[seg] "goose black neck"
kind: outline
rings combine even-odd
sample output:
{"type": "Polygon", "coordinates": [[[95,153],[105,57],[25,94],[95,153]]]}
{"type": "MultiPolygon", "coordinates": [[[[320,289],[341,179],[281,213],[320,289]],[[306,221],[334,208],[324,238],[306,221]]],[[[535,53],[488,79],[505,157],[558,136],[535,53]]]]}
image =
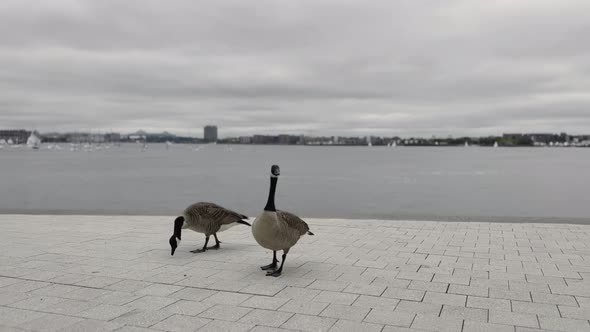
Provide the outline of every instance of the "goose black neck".
{"type": "Polygon", "coordinates": [[[181,217],[176,218],[174,226],[174,236],[178,238],[179,239],[181,239],[181,230],[184,223],[184,217],[180,216],[181,217]]]}
{"type": "Polygon", "coordinates": [[[275,196],[276,186],[278,178],[279,177],[271,177],[269,194],[268,198],[267,203],[264,209],[266,211],[276,211],[274,200],[275,196]]]}

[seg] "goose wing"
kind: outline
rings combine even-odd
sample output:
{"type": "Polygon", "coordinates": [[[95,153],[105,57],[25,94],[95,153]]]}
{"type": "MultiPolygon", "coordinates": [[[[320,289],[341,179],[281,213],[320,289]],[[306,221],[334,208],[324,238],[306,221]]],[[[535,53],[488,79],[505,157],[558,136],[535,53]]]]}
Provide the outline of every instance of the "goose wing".
{"type": "Polygon", "coordinates": [[[248,217],[233,211],[225,208],[213,203],[200,203],[198,209],[203,218],[217,221],[221,224],[230,224],[239,221],[243,219],[248,219],[248,217]]]}
{"type": "Polygon", "coordinates": [[[296,230],[301,234],[299,235],[303,235],[309,232],[309,227],[307,223],[297,216],[291,213],[285,211],[277,210],[276,212],[278,217],[285,222],[288,226],[288,227],[296,230]]]}

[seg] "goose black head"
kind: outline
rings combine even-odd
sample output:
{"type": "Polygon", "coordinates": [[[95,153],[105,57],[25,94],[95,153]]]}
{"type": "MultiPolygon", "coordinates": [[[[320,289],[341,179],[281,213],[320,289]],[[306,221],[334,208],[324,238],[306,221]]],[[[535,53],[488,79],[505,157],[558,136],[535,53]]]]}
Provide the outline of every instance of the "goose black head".
{"type": "Polygon", "coordinates": [[[278,177],[280,174],[280,169],[278,165],[272,165],[271,168],[271,175],[274,177],[278,177]]]}
{"type": "Polygon", "coordinates": [[[176,249],[179,245],[181,241],[181,233],[182,227],[184,224],[184,217],[180,216],[175,219],[174,226],[174,231],[173,235],[169,238],[169,243],[171,247],[171,255],[174,255],[176,249]]]}
{"type": "Polygon", "coordinates": [[[171,247],[171,255],[174,255],[176,248],[177,248],[180,241],[181,240],[177,240],[175,236],[173,234],[169,240],[169,243],[171,247]]]}

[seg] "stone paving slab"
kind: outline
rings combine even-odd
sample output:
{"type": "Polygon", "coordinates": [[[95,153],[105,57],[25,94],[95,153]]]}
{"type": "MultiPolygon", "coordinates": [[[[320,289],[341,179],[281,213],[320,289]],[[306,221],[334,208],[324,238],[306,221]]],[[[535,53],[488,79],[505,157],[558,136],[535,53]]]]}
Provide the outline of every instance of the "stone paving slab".
{"type": "Polygon", "coordinates": [[[173,217],[116,216],[0,215],[0,331],[481,331],[590,331],[590,225],[549,224],[313,219],[307,220],[316,235],[304,237],[290,252],[281,278],[268,277],[258,267],[270,263],[273,254],[255,244],[248,227],[237,226],[219,234],[222,248],[194,255],[189,251],[203,246],[205,236],[185,230],[181,245],[172,257],[167,239],[172,235],[173,217]]]}

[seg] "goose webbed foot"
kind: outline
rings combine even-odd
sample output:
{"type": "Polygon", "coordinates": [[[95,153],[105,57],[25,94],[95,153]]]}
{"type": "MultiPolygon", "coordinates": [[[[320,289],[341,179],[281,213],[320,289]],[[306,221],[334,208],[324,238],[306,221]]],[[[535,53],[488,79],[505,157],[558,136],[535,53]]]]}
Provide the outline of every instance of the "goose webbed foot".
{"type": "Polygon", "coordinates": [[[274,262],[270,264],[265,266],[263,266],[259,267],[263,270],[268,270],[273,269],[273,270],[277,268],[277,266],[278,266],[276,262],[274,262]]]}
{"type": "Polygon", "coordinates": [[[286,253],[283,253],[280,267],[276,270],[267,272],[266,276],[269,276],[278,277],[281,275],[284,263],[285,263],[286,257],[286,253]]]}
{"type": "Polygon", "coordinates": [[[276,257],[276,251],[273,251],[273,260],[271,264],[264,266],[261,267],[262,270],[268,270],[273,269],[273,270],[277,268],[277,265],[278,261],[276,257]]]}
{"type": "Polygon", "coordinates": [[[282,271],[283,270],[279,268],[278,270],[272,271],[267,272],[266,275],[267,276],[279,277],[281,275],[282,271]]]}
{"type": "MultiPolygon", "coordinates": [[[[202,249],[197,249],[190,252],[192,253],[201,253],[207,251],[208,247],[207,247],[209,240],[209,236],[206,236],[205,244],[204,245],[202,249]]],[[[216,246],[218,247],[219,244],[217,242],[216,246]]],[[[212,247],[211,249],[213,249],[212,247]]],[[[217,249],[216,247],[215,249],[217,249]]]]}
{"type": "MultiPolygon", "coordinates": [[[[212,249],[216,250],[220,248],[220,243],[222,242],[218,240],[216,233],[213,234],[215,239],[216,243],[214,246],[208,247],[208,249],[212,249]]],[[[206,245],[208,241],[209,240],[206,240],[206,245]]]]}

